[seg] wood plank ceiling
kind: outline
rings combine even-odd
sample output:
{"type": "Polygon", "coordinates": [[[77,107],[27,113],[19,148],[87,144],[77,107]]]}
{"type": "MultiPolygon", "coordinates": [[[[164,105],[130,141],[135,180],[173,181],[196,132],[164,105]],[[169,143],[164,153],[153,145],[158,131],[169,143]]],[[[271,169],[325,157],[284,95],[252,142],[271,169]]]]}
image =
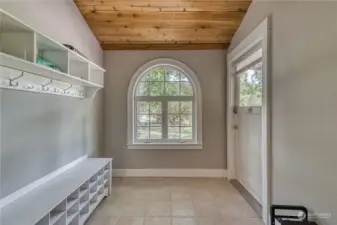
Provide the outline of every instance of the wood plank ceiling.
{"type": "Polygon", "coordinates": [[[145,49],[215,49],[227,48],[235,32],[239,26],[252,0],[74,0],[79,9],[99,41],[104,50],[145,49]]]}

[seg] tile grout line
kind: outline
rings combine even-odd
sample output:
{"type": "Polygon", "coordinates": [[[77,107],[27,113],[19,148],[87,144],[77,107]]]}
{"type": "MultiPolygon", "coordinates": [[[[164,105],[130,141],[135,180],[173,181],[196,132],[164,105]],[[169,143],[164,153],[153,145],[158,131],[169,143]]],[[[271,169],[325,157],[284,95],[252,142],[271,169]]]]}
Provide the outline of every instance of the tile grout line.
{"type": "Polygon", "coordinates": [[[199,225],[199,223],[198,214],[195,206],[194,199],[191,200],[195,214],[195,218],[197,225],[199,225]]]}
{"type": "Polygon", "coordinates": [[[170,225],[173,225],[173,217],[172,202],[172,191],[170,187],[170,225]]]}

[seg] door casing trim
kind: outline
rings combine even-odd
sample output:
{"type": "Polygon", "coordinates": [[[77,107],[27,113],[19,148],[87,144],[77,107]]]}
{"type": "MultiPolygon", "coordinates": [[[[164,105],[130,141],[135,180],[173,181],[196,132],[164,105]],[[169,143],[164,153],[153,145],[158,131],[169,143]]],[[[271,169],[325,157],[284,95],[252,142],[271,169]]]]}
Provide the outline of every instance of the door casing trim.
{"type": "Polygon", "coordinates": [[[259,25],[234,49],[228,53],[227,60],[227,149],[228,155],[227,159],[228,171],[228,179],[236,179],[235,170],[236,134],[235,136],[236,130],[234,129],[235,121],[235,116],[233,112],[235,104],[235,87],[234,70],[232,66],[234,61],[236,60],[255,45],[261,42],[263,54],[262,61],[263,80],[262,85],[262,119],[262,178],[262,218],[265,224],[269,224],[269,207],[271,203],[271,158],[271,75],[270,52],[271,32],[269,24],[269,19],[267,18],[259,25]]]}

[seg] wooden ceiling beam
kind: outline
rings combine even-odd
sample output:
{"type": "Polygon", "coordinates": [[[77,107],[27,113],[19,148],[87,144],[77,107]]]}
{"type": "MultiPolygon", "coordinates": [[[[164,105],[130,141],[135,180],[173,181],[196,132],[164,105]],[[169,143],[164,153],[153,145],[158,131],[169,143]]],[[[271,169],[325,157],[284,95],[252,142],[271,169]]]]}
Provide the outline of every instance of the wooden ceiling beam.
{"type": "Polygon", "coordinates": [[[240,12],[236,13],[230,12],[176,12],[141,12],[130,12],[100,11],[95,12],[91,12],[87,14],[83,14],[86,20],[92,22],[105,22],[122,21],[126,22],[135,21],[161,22],[179,21],[182,22],[192,22],[199,23],[197,22],[217,21],[221,22],[226,21],[241,21],[246,13],[240,12]]]}
{"type": "Polygon", "coordinates": [[[232,36],[223,36],[216,38],[200,36],[199,37],[187,36],[175,36],[171,35],[165,38],[156,36],[154,37],[145,36],[131,35],[126,36],[122,35],[117,35],[113,36],[97,36],[97,38],[101,43],[106,42],[125,42],[130,44],[140,42],[146,42],[150,44],[161,43],[177,43],[181,42],[186,43],[228,43],[232,40],[232,36]]]}
{"type": "Polygon", "coordinates": [[[117,28],[119,29],[114,28],[100,27],[96,27],[92,30],[97,36],[101,36],[118,35],[118,34],[128,36],[126,35],[147,36],[157,36],[157,35],[165,37],[166,36],[173,35],[177,35],[182,37],[187,36],[206,36],[210,37],[225,36],[233,34],[234,31],[235,33],[235,29],[175,29],[168,29],[164,28],[160,29],[143,29],[137,28],[133,29],[125,28],[117,28]]]}
{"type": "Polygon", "coordinates": [[[118,29],[122,28],[135,29],[232,29],[235,31],[240,24],[241,21],[236,20],[234,21],[223,21],[217,22],[207,21],[201,22],[189,21],[185,22],[179,21],[138,21],[139,20],[132,21],[114,20],[116,21],[104,22],[96,22],[88,21],[89,26],[95,28],[118,29]]]}
{"type": "Polygon", "coordinates": [[[227,49],[229,45],[230,44],[217,44],[213,43],[197,44],[136,44],[118,43],[115,43],[111,44],[101,44],[101,47],[105,50],[199,50],[204,49],[202,50],[213,49],[227,49]]]}
{"type": "Polygon", "coordinates": [[[103,1],[95,2],[81,1],[76,3],[82,12],[87,13],[97,11],[132,11],[155,12],[186,12],[209,11],[234,12],[246,12],[246,11],[250,4],[250,1],[231,2],[223,1],[207,1],[209,2],[201,1],[196,2],[180,1],[159,1],[155,2],[147,1],[103,1]]]}

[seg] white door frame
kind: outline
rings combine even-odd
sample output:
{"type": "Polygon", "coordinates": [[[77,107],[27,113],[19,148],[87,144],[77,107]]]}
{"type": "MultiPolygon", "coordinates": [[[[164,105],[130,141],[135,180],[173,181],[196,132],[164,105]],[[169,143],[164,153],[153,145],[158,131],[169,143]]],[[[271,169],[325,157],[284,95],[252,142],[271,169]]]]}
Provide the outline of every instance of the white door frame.
{"type": "Polygon", "coordinates": [[[268,17],[263,22],[252,31],[235,49],[228,53],[227,62],[228,73],[227,78],[227,147],[228,155],[227,159],[228,171],[228,179],[235,179],[235,168],[236,159],[235,161],[236,144],[236,129],[234,128],[235,122],[234,108],[235,104],[235,84],[233,62],[239,58],[256,44],[261,43],[263,52],[262,61],[263,80],[262,85],[262,130],[262,188],[262,218],[265,224],[269,224],[269,207],[271,203],[271,126],[271,91],[270,78],[271,72],[269,56],[270,58],[270,32],[268,22],[268,17]]]}

